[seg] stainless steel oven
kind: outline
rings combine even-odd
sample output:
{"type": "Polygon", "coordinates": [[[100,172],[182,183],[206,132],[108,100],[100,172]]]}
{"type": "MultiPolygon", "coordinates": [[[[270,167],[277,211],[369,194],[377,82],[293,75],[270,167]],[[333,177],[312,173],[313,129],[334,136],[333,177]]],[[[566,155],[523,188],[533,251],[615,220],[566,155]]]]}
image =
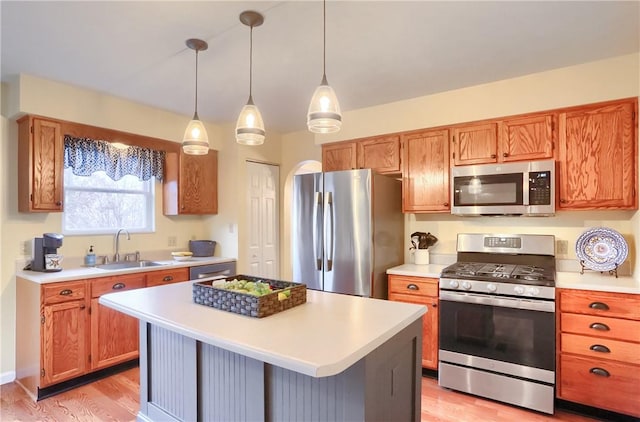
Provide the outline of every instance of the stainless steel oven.
{"type": "Polygon", "coordinates": [[[439,385],[547,413],[554,413],[555,361],[555,271],[554,236],[471,234],[460,234],[458,238],[458,262],[444,269],[440,282],[439,369],[439,385]]]}

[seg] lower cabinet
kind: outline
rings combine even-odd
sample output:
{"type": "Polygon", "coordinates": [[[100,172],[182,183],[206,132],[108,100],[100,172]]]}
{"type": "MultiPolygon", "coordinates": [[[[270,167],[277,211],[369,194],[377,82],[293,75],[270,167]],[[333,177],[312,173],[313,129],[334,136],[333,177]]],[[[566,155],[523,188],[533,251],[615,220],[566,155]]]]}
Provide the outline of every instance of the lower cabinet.
{"type": "Polygon", "coordinates": [[[19,328],[16,333],[16,379],[34,398],[42,398],[56,392],[57,384],[137,358],[139,353],[139,323],[137,319],[103,306],[99,302],[99,297],[104,294],[187,280],[189,279],[189,267],[171,269],[70,281],[40,284],[16,276],[16,293],[17,297],[16,322],[19,328]]]}
{"type": "Polygon", "coordinates": [[[640,417],[640,325],[640,295],[564,289],[558,289],[558,363],[557,396],[562,399],[637,417],[640,417]]]}
{"type": "Polygon", "coordinates": [[[85,374],[87,366],[86,351],[87,325],[86,288],[83,282],[75,282],[71,283],[58,283],[54,286],[50,285],[43,287],[43,303],[41,319],[42,328],[41,343],[42,354],[40,375],[42,379],[42,386],[47,386],[85,374]]]}
{"type": "Polygon", "coordinates": [[[125,275],[95,279],[89,281],[92,290],[90,311],[91,329],[91,345],[89,358],[91,371],[101,369],[134,359],[138,357],[139,323],[137,319],[102,305],[98,303],[99,297],[103,294],[140,288],[145,287],[146,274],[138,274],[125,275]]]}
{"type": "Polygon", "coordinates": [[[427,312],[423,317],[422,356],[422,364],[423,368],[437,370],[438,366],[438,326],[439,322],[438,311],[438,279],[412,276],[408,276],[388,275],[388,296],[389,300],[424,305],[428,307],[427,312]]]}

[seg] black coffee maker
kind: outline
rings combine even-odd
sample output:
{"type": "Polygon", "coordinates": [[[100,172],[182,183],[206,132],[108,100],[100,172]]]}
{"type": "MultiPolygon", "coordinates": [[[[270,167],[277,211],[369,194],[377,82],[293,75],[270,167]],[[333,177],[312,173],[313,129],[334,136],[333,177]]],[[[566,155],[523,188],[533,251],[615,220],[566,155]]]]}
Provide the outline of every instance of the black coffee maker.
{"type": "Polygon", "coordinates": [[[47,272],[52,272],[61,271],[62,269],[60,264],[61,258],[57,253],[58,248],[62,247],[63,236],[62,234],[52,233],[44,233],[42,238],[34,238],[33,249],[33,259],[30,269],[34,271],[47,272]],[[53,256],[58,256],[57,260],[53,256]],[[47,259],[49,259],[49,264],[47,264],[47,259]]]}

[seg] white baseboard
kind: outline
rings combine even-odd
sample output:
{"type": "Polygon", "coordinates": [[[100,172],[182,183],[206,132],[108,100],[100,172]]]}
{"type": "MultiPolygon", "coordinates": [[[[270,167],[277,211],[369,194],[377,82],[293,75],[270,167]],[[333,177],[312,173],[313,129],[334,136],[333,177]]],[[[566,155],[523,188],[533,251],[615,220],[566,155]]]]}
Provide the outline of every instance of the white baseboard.
{"type": "Polygon", "coordinates": [[[0,376],[0,385],[9,383],[13,382],[16,378],[16,374],[15,371],[8,371],[10,372],[1,373],[0,376]]]}

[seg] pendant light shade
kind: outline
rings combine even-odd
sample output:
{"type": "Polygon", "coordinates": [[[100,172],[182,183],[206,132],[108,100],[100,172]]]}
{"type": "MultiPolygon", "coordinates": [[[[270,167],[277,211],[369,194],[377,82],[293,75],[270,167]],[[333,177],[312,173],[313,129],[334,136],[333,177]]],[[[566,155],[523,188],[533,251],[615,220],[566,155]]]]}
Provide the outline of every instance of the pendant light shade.
{"type": "Polygon", "coordinates": [[[323,1],[323,75],[321,83],[316,89],[313,95],[308,109],[307,120],[308,130],[315,133],[332,133],[340,130],[342,123],[342,119],[340,107],[334,91],[328,84],[326,76],[326,1],[323,1]]]}
{"type": "Polygon", "coordinates": [[[182,143],[182,147],[185,154],[192,155],[206,155],[209,151],[209,145],[208,136],[204,125],[199,119],[197,111],[197,95],[198,91],[197,87],[198,81],[198,52],[206,50],[209,46],[205,41],[197,39],[187,39],[186,44],[190,49],[195,50],[196,54],[195,90],[195,109],[193,118],[189,123],[185,131],[182,143]]]}
{"type": "Polygon", "coordinates": [[[265,132],[263,120],[260,112],[253,102],[252,93],[252,35],[253,27],[261,25],[264,21],[264,17],[260,13],[253,11],[245,11],[240,14],[240,21],[245,25],[250,26],[250,49],[249,98],[247,103],[242,109],[238,118],[236,126],[236,140],[238,144],[254,146],[264,144],[265,132]]]}

